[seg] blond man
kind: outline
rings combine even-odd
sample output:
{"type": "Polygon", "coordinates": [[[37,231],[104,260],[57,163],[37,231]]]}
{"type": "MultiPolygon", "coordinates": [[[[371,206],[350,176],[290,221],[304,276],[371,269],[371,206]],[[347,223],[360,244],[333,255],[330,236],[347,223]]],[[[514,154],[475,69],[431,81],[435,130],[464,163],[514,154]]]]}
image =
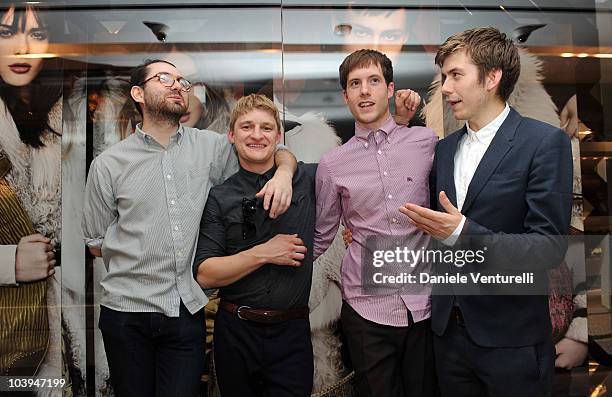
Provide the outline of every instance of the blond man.
{"type": "Polygon", "coordinates": [[[214,357],[220,392],[225,396],[307,396],[311,394],[313,375],[313,358],[307,307],[312,275],[312,253],[315,213],[314,178],[317,165],[299,163],[293,179],[293,199],[287,212],[279,219],[270,219],[260,200],[254,196],[275,172],[274,151],[281,138],[281,127],[278,111],[271,100],[262,95],[253,94],[239,100],[231,116],[228,138],[234,144],[240,164],[240,170],[222,184],[211,189],[201,222],[199,239],[194,264],[194,274],[202,289],[220,288],[220,303],[214,330],[214,357]]]}

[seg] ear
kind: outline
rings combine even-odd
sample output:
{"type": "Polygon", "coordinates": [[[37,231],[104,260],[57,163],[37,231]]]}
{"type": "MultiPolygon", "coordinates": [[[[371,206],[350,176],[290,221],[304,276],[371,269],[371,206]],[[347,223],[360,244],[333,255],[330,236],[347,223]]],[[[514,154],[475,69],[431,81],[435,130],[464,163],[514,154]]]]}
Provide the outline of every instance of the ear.
{"type": "Polygon", "coordinates": [[[503,73],[501,69],[494,69],[488,73],[485,83],[486,83],[486,88],[488,91],[492,91],[496,92],[501,80],[503,73]]]}
{"type": "Polygon", "coordinates": [[[277,134],[276,140],[276,144],[279,144],[281,141],[282,136],[282,132],[280,130],[277,134]]]}
{"type": "Polygon", "coordinates": [[[228,134],[228,138],[230,142],[230,143],[234,144],[235,142],[235,135],[233,129],[233,128],[229,130],[228,134]]]}
{"type": "Polygon", "coordinates": [[[345,104],[348,104],[348,98],[346,90],[343,90],[342,92],[343,98],[345,102],[345,104]]]}
{"type": "Polygon", "coordinates": [[[395,88],[394,87],[394,83],[392,82],[390,82],[387,87],[388,92],[387,95],[388,99],[391,99],[394,95],[395,88]]]}
{"type": "Polygon", "coordinates": [[[137,103],[144,104],[144,91],[142,87],[137,86],[133,86],[130,91],[131,96],[137,103]]]}

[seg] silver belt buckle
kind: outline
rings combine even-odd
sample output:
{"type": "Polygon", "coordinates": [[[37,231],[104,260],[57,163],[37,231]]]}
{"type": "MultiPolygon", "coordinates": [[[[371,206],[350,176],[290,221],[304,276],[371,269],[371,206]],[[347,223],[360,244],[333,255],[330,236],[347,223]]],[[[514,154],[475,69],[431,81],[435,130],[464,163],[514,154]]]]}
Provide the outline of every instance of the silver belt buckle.
{"type": "Polygon", "coordinates": [[[245,305],[238,307],[236,314],[237,314],[238,318],[241,318],[239,319],[247,321],[247,319],[243,318],[240,313],[241,310],[244,309],[251,309],[251,307],[249,306],[243,306],[245,305]]]}

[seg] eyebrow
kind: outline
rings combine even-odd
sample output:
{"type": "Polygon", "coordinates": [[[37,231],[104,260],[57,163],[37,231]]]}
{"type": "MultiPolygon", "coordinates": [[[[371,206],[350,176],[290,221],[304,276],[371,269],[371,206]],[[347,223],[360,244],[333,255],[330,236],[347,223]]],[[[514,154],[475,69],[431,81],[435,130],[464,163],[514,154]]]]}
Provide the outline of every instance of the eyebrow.
{"type": "Polygon", "coordinates": [[[404,33],[405,31],[399,28],[395,28],[397,29],[389,29],[382,31],[382,34],[394,33],[398,32],[400,33],[404,33]]]}
{"type": "MultiPolygon", "coordinates": [[[[0,23],[0,28],[5,28],[14,31],[20,30],[18,29],[13,25],[6,24],[0,23]]],[[[39,27],[34,27],[29,30],[30,32],[35,31],[48,31],[48,29],[44,27],[38,26],[39,27]]]]}
{"type": "MultiPolygon", "coordinates": [[[[372,34],[373,30],[370,28],[366,26],[359,24],[353,24],[353,29],[356,28],[360,29],[370,34],[372,34]]],[[[352,31],[351,32],[352,34],[352,31]]]]}
{"type": "Polygon", "coordinates": [[[455,67],[451,69],[445,73],[444,71],[441,71],[441,74],[445,75],[455,72],[459,71],[460,72],[464,71],[459,67],[455,67]]]}
{"type": "MultiPolygon", "coordinates": [[[[257,124],[252,120],[249,119],[239,122],[239,125],[252,124],[257,124]]],[[[259,123],[263,126],[275,126],[275,123],[266,121],[259,123]]]]}
{"type": "MultiPolygon", "coordinates": [[[[377,74],[373,74],[366,77],[368,79],[375,77],[378,78],[382,78],[382,75],[377,74]]],[[[359,78],[353,78],[348,80],[350,81],[349,82],[357,81],[362,80],[359,78]]]]}

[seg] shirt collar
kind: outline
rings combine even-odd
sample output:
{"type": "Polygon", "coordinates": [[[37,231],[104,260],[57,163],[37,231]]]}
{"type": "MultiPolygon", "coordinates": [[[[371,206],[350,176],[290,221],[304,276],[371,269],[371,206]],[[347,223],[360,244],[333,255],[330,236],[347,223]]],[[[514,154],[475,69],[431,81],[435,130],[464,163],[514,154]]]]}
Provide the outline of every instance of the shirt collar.
{"type": "MultiPolygon", "coordinates": [[[[399,126],[397,124],[391,115],[385,121],[376,131],[380,130],[384,132],[387,136],[394,130],[399,126]]],[[[355,124],[355,135],[357,138],[367,140],[369,135],[373,130],[363,126],[357,122],[355,124]]]]}
{"type": "MultiPolygon", "coordinates": [[[[142,130],[142,123],[138,123],[136,126],[136,135],[147,143],[156,142],[153,137],[142,130]]],[[[183,139],[184,133],[184,126],[180,123],[177,132],[170,137],[170,143],[175,142],[179,145],[181,144],[183,139]]]]}
{"type": "Polygon", "coordinates": [[[499,129],[507,117],[510,111],[509,105],[506,103],[504,110],[494,119],[485,126],[476,132],[471,129],[468,122],[466,122],[467,134],[470,139],[485,144],[489,145],[496,133],[499,129]]]}
{"type": "Polygon", "coordinates": [[[240,166],[239,170],[239,174],[243,176],[247,181],[255,185],[260,189],[263,185],[273,177],[276,171],[276,167],[275,164],[272,168],[262,174],[255,173],[247,170],[240,166]]]}

